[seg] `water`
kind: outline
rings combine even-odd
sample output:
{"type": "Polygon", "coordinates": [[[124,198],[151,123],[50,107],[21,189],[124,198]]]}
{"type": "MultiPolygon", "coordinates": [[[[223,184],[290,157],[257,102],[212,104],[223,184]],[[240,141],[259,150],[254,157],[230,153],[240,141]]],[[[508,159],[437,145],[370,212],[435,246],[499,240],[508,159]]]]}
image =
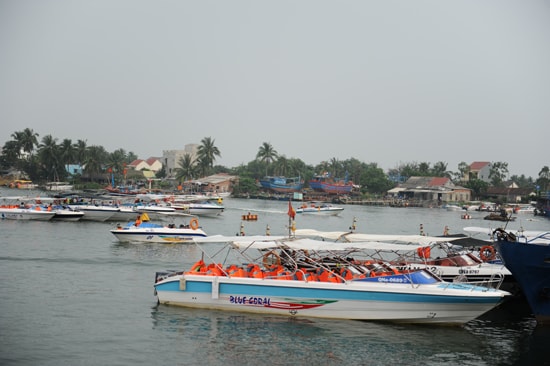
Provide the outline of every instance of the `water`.
{"type": "MultiPolygon", "coordinates": [[[[200,252],[192,245],[172,244],[120,244],[109,231],[116,223],[75,222],[23,222],[4,220],[0,222],[0,365],[265,365],[339,365],[344,364],[369,365],[411,364],[434,365],[484,365],[549,364],[546,347],[550,341],[550,328],[537,325],[524,303],[511,303],[461,327],[400,325],[369,322],[304,319],[157,306],[153,296],[154,271],[169,269],[187,268],[199,258],[200,252]]],[[[297,216],[297,227],[324,230],[346,230],[356,217],[358,232],[416,234],[422,222],[427,235],[442,235],[445,225],[450,226],[450,233],[459,233],[464,226],[494,227],[498,224],[481,220],[482,213],[472,212],[473,220],[462,220],[459,213],[436,209],[347,206],[339,217],[297,216]]],[[[206,233],[232,235],[240,231],[241,216],[249,211],[259,214],[258,222],[244,222],[246,234],[264,234],[268,224],[272,235],[286,233],[288,202],[244,200],[225,199],[226,210],[221,217],[199,219],[206,233]]],[[[526,216],[509,226],[528,230],[550,230],[550,219],[526,216]]]]}

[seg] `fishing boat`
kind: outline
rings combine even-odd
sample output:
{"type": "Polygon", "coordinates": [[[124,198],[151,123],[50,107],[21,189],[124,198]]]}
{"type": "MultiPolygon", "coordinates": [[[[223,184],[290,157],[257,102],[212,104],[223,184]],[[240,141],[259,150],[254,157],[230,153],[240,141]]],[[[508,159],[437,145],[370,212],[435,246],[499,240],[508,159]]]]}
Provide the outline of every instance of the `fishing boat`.
{"type": "Polygon", "coordinates": [[[141,242],[164,243],[187,243],[198,237],[206,237],[207,235],[201,228],[197,219],[193,217],[188,224],[181,224],[177,226],[173,223],[166,225],[150,222],[146,213],[141,216],[142,221],[129,223],[123,227],[118,224],[117,228],[110,231],[120,242],[141,242]]]}
{"type": "Polygon", "coordinates": [[[377,320],[411,323],[462,324],[476,318],[499,304],[508,293],[501,290],[467,284],[444,282],[428,271],[422,270],[397,272],[389,266],[385,268],[370,261],[363,244],[330,243],[306,238],[298,239],[275,237],[238,237],[228,238],[215,236],[193,240],[204,255],[187,271],[165,271],[156,273],[154,287],[158,302],[162,304],[222,310],[281,315],[292,317],[314,317],[338,319],[377,320]],[[222,264],[226,258],[236,258],[229,264],[222,264]],[[208,243],[225,243],[223,248],[208,243]]]}
{"type": "Polygon", "coordinates": [[[295,177],[273,176],[267,176],[260,180],[260,185],[264,188],[275,192],[282,193],[286,193],[299,192],[302,190],[304,182],[301,177],[295,177]]]}
{"type": "Polygon", "coordinates": [[[351,192],[354,186],[353,182],[349,180],[347,172],[346,174],[346,178],[343,179],[339,178],[333,178],[328,172],[323,174],[314,176],[309,182],[309,187],[315,191],[322,192],[330,194],[347,194],[351,192]]]}
{"type": "Polygon", "coordinates": [[[325,216],[335,216],[342,212],[345,208],[333,206],[332,204],[326,203],[317,203],[313,202],[309,204],[304,204],[299,207],[295,210],[297,214],[311,214],[325,216]]]}
{"type": "Polygon", "coordinates": [[[507,231],[503,229],[497,229],[492,233],[496,239],[496,243],[497,250],[506,265],[520,285],[530,307],[538,322],[542,324],[550,324],[550,232],[517,232],[507,231]]]}

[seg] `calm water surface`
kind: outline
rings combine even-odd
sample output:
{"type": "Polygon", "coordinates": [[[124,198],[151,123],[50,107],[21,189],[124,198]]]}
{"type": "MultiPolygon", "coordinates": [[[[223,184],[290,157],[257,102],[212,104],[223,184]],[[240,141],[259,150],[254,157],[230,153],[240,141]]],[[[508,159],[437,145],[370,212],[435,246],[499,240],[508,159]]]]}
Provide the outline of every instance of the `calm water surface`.
{"type": "MultiPolygon", "coordinates": [[[[191,245],[172,244],[119,244],[109,231],[116,223],[23,222],[2,220],[0,224],[0,365],[305,365],[398,365],[550,365],[547,347],[550,342],[550,328],[537,325],[523,302],[507,304],[462,327],[432,326],[411,326],[369,322],[302,319],[157,306],[153,296],[154,271],[169,269],[187,268],[199,258],[200,252],[191,245]]],[[[460,233],[465,225],[490,227],[491,223],[480,219],[484,216],[474,211],[472,220],[462,220],[459,213],[440,209],[386,208],[359,206],[347,206],[339,217],[297,216],[297,227],[324,230],[346,230],[356,217],[358,232],[417,234],[421,223],[428,235],[441,235],[446,224],[452,233],[460,233]]],[[[272,234],[285,234],[288,222],[286,202],[229,199],[225,200],[226,212],[220,217],[199,219],[206,233],[232,235],[240,231],[241,215],[250,211],[259,214],[258,222],[244,222],[246,234],[264,234],[268,224],[272,234]]],[[[550,220],[525,215],[510,227],[529,230],[550,230],[550,220]]]]}

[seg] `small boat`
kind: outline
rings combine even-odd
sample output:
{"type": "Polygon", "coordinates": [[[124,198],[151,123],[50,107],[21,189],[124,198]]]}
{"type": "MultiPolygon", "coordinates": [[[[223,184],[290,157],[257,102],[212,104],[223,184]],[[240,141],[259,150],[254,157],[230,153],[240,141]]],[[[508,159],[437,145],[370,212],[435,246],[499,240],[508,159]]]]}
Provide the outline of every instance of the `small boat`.
{"type": "Polygon", "coordinates": [[[8,187],[10,188],[25,189],[35,189],[39,186],[38,185],[29,180],[24,180],[18,179],[20,180],[15,180],[9,183],[8,187]]]}
{"type": "Polygon", "coordinates": [[[44,210],[41,206],[38,205],[28,206],[27,205],[23,207],[12,206],[14,207],[0,206],[0,219],[25,220],[31,220],[48,221],[54,217],[55,213],[56,212],[44,210]]]}
{"type": "Polygon", "coordinates": [[[14,196],[10,197],[2,197],[2,203],[0,206],[0,219],[23,220],[31,220],[48,221],[53,218],[54,213],[51,208],[44,207],[33,198],[14,196]]]}
{"type": "Polygon", "coordinates": [[[515,221],[516,217],[509,215],[504,211],[500,213],[491,213],[483,218],[485,219],[483,220],[500,221],[506,222],[511,221],[515,221]]]}
{"type": "Polygon", "coordinates": [[[49,182],[45,184],[44,189],[50,191],[68,191],[73,190],[74,186],[68,182],[49,182]]]}
{"type": "Polygon", "coordinates": [[[103,222],[108,220],[120,210],[117,207],[108,205],[94,204],[72,204],[68,205],[71,209],[80,211],[84,213],[81,220],[86,221],[96,221],[103,222]]]}
{"type": "Polygon", "coordinates": [[[197,218],[192,218],[188,224],[182,224],[178,226],[172,223],[167,225],[164,225],[150,222],[146,214],[142,214],[142,218],[145,219],[141,222],[136,222],[128,223],[125,227],[120,226],[110,231],[120,242],[142,242],[165,243],[183,243],[190,242],[195,238],[208,236],[200,227],[197,218]]]}
{"type": "Polygon", "coordinates": [[[260,184],[263,188],[268,189],[275,192],[282,193],[300,192],[302,190],[304,182],[301,177],[292,177],[290,178],[282,176],[267,176],[260,180],[260,184]]]}
{"type": "Polygon", "coordinates": [[[444,282],[431,273],[424,270],[397,272],[389,266],[379,266],[375,263],[368,263],[369,257],[362,243],[330,243],[309,239],[296,239],[276,237],[231,237],[214,236],[193,240],[203,252],[203,256],[187,271],[165,271],[156,273],[154,286],[157,299],[160,304],[295,317],[315,317],[337,319],[375,320],[405,323],[462,324],[476,318],[499,304],[509,293],[496,289],[460,283],[444,282]],[[224,247],[203,245],[213,243],[225,243],[224,247]],[[224,258],[236,258],[230,263],[225,263],[224,258]],[[205,258],[210,258],[211,263],[204,263],[205,258]]]}
{"type": "Polygon", "coordinates": [[[73,222],[78,221],[83,218],[84,214],[85,213],[81,211],[67,206],[57,205],[52,206],[52,211],[55,213],[52,219],[54,221],[69,221],[73,222]]]}
{"type": "Polygon", "coordinates": [[[346,178],[343,179],[339,178],[333,178],[328,172],[323,174],[314,176],[309,182],[309,187],[315,191],[322,192],[330,194],[349,194],[354,187],[354,183],[348,179],[348,174],[346,174],[346,178]]]}
{"type": "Polygon", "coordinates": [[[311,214],[318,215],[335,216],[342,212],[345,208],[333,206],[332,204],[324,203],[311,203],[309,204],[304,204],[295,210],[297,214],[311,214]]]}
{"type": "Polygon", "coordinates": [[[524,232],[515,233],[501,229],[497,229],[492,233],[496,240],[496,245],[498,253],[521,287],[523,292],[538,323],[545,324],[550,324],[550,232],[537,232],[528,234],[524,232]]]}

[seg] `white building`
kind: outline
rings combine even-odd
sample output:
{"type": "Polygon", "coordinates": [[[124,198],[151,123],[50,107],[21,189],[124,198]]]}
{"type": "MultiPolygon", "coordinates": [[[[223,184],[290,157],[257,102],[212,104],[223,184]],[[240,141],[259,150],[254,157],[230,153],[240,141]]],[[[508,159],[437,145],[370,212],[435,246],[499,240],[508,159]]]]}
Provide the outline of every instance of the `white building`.
{"type": "Polygon", "coordinates": [[[171,178],[175,177],[176,173],[176,170],[179,166],[178,162],[182,157],[189,153],[193,162],[196,158],[199,145],[197,144],[186,144],[184,150],[163,150],[163,163],[165,167],[166,177],[171,178]]]}

